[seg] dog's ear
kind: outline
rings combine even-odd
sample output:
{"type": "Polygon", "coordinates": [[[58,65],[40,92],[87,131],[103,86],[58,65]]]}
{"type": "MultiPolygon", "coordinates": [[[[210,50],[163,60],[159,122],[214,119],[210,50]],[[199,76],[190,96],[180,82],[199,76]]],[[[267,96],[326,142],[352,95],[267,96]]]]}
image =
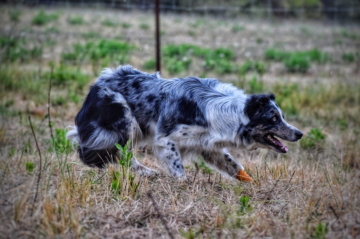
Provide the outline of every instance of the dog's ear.
{"type": "Polygon", "coordinates": [[[270,100],[276,101],[275,100],[275,94],[271,93],[269,95],[270,100]]]}
{"type": "Polygon", "coordinates": [[[254,95],[251,97],[255,97],[255,105],[256,103],[258,107],[268,104],[271,99],[271,95],[269,94],[257,94],[259,95],[254,95]]]}
{"type": "Polygon", "coordinates": [[[268,94],[260,94],[256,95],[252,95],[247,99],[246,104],[244,110],[245,113],[250,119],[258,113],[262,111],[263,107],[267,105],[270,101],[272,97],[268,94]]]}

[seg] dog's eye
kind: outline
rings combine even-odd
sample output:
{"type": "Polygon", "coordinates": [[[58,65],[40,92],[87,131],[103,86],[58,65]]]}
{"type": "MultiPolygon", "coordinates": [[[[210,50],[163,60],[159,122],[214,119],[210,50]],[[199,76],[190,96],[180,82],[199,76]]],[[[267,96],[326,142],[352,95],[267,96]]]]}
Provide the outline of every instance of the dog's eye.
{"type": "Polygon", "coordinates": [[[273,122],[274,120],[274,123],[277,119],[275,115],[272,119],[273,122]]]}

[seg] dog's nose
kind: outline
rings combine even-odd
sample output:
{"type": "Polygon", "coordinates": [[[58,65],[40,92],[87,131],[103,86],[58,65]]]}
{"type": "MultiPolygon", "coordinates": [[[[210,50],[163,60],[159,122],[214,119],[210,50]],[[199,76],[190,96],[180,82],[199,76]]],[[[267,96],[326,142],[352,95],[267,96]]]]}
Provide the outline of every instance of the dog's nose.
{"type": "Polygon", "coordinates": [[[296,137],[298,140],[302,138],[303,134],[301,131],[297,130],[295,133],[296,137]]]}

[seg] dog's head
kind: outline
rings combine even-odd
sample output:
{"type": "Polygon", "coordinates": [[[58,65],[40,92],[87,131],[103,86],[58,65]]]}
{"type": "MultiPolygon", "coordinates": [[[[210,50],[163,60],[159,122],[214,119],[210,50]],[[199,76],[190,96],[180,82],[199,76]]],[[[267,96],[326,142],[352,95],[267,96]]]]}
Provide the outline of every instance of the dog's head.
{"type": "Polygon", "coordinates": [[[301,131],[290,125],[284,120],[284,116],[280,108],[276,103],[274,94],[260,94],[258,95],[252,95],[247,99],[244,111],[249,118],[249,122],[246,126],[247,140],[256,147],[269,148],[281,153],[287,153],[288,149],[278,138],[288,141],[294,142],[300,140],[303,134],[301,131]]]}

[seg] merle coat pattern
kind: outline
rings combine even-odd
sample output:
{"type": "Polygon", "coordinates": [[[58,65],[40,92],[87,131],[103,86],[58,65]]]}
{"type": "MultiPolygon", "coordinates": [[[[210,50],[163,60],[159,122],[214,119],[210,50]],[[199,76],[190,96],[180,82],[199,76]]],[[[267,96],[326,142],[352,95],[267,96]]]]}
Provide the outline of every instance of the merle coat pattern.
{"type": "MultiPolygon", "coordinates": [[[[75,120],[76,125],[68,132],[67,137],[78,143],[78,150],[81,160],[86,164],[92,166],[103,167],[105,163],[116,160],[116,153],[115,142],[124,146],[129,139],[138,145],[147,145],[151,146],[155,155],[174,177],[184,178],[185,174],[182,162],[184,158],[194,155],[201,155],[207,164],[216,168],[230,177],[239,178],[238,172],[244,169],[242,165],[228,153],[226,147],[234,147],[252,150],[261,147],[267,147],[282,153],[287,153],[287,148],[275,136],[290,141],[295,141],[301,138],[302,133],[285,122],[281,110],[275,102],[275,96],[271,94],[249,95],[229,84],[225,84],[215,79],[202,79],[193,77],[164,80],[157,74],[150,74],[139,71],[129,66],[120,66],[117,70],[105,69],[92,87],[84,103],[75,120]]],[[[134,157],[132,167],[145,175],[152,175],[154,171],[139,164],[134,157]]]]}

